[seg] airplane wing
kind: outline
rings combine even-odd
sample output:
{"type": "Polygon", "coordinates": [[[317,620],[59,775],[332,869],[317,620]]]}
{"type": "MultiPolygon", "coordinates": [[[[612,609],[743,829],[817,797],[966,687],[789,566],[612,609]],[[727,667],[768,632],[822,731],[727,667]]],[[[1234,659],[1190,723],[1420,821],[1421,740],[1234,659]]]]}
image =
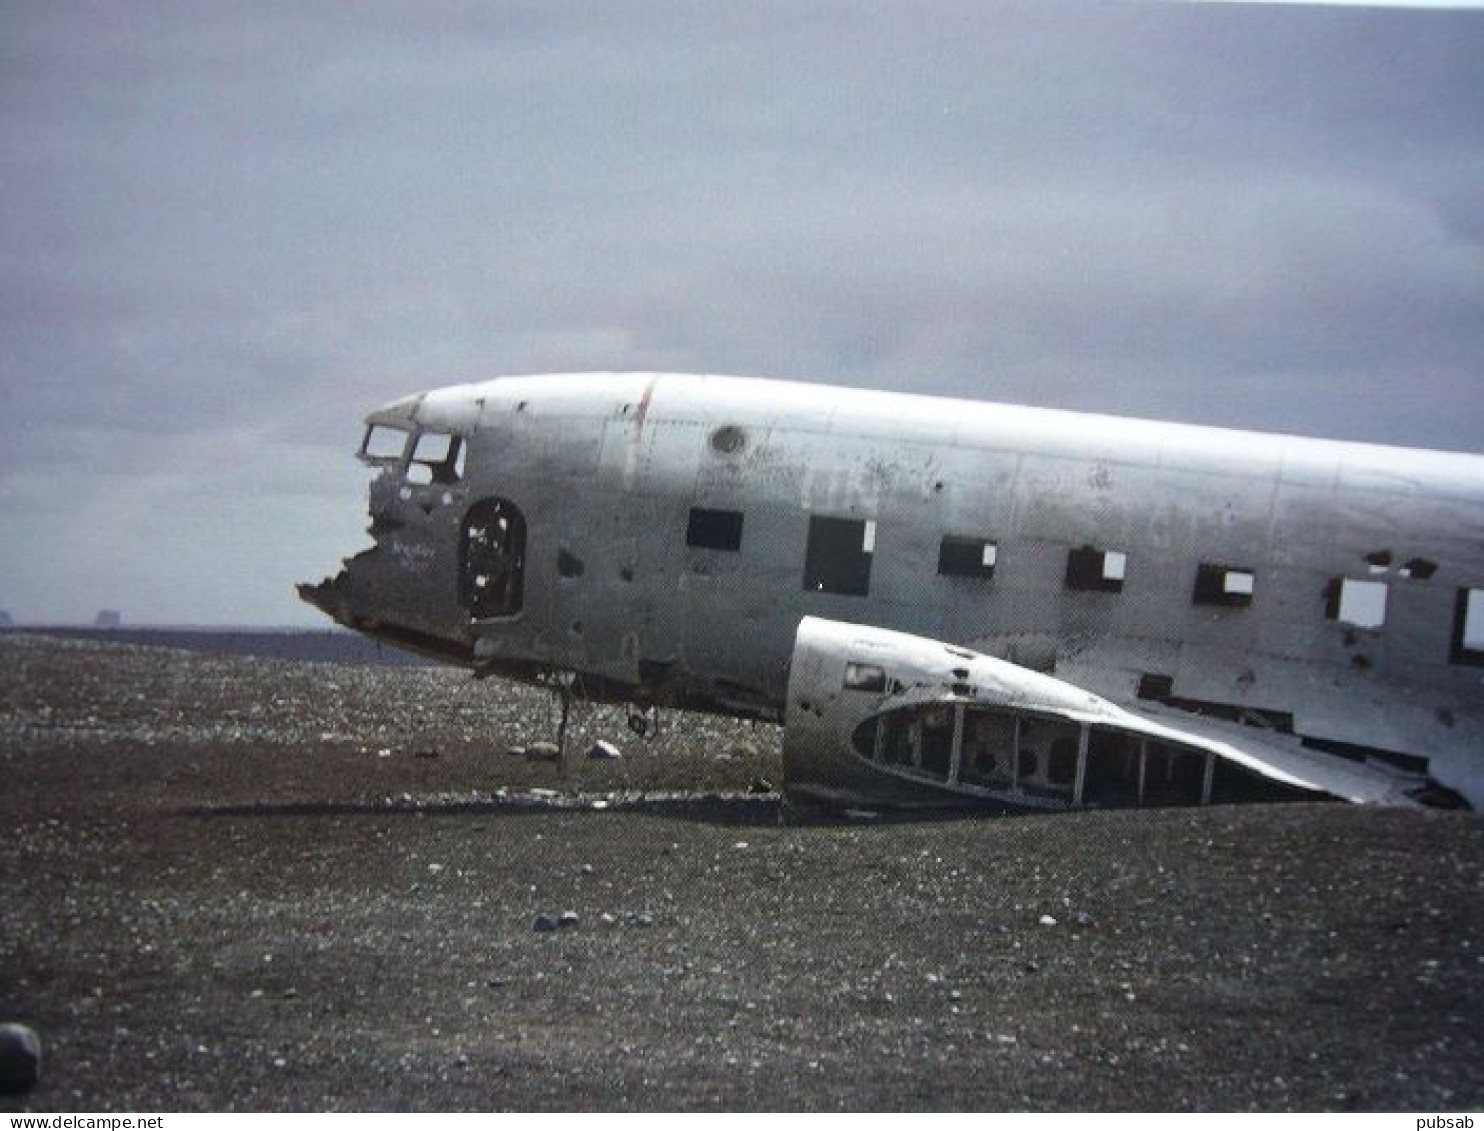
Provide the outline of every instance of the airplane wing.
{"type": "Polygon", "coordinates": [[[1127,717],[1135,731],[1162,741],[1181,743],[1200,749],[1272,780],[1357,803],[1400,805],[1415,804],[1411,796],[1424,782],[1421,778],[1375,762],[1354,760],[1304,747],[1300,738],[1264,728],[1213,718],[1174,707],[1151,707],[1140,703],[1137,708],[1109,705],[1127,717]]]}
{"type": "Polygon", "coordinates": [[[785,717],[785,781],[790,791],[838,804],[883,797],[907,803],[967,795],[1006,805],[1048,809],[1117,804],[1199,804],[1260,794],[1325,795],[1357,803],[1411,806],[1426,780],[1386,766],[1307,748],[1298,737],[1260,726],[1207,717],[1167,705],[1118,704],[1061,679],[938,641],[877,628],[809,617],[802,620],[796,638],[785,717]]]}

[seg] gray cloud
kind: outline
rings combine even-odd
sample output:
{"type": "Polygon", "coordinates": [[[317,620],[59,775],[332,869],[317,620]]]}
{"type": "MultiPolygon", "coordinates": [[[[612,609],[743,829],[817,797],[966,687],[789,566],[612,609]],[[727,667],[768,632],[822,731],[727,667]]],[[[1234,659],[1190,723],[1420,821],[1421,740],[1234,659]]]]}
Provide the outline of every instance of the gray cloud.
{"type": "Polygon", "coordinates": [[[112,603],[139,619],[296,620],[289,583],[328,568],[358,543],[360,476],[347,455],[364,409],[414,388],[514,371],[645,367],[759,373],[1478,451],[1484,412],[1478,360],[1484,349],[1484,13],[1068,1],[1036,4],[480,5],[19,5],[10,10],[0,61],[0,463],[0,605],[23,617],[81,617],[112,603]]]}

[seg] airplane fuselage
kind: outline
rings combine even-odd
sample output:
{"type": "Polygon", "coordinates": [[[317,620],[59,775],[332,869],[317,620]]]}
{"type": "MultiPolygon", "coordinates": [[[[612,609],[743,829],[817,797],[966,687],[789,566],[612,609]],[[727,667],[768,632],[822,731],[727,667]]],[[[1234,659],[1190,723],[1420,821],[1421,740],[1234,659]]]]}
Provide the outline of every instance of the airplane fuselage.
{"type": "Polygon", "coordinates": [[[1266,726],[1320,747],[1387,760],[1460,788],[1478,776],[1484,732],[1484,458],[868,391],[722,377],[598,374],[503,379],[410,397],[372,414],[366,458],[382,469],[372,488],[374,548],[305,596],[345,623],[472,667],[528,678],[568,672],[594,697],[723,711],[784,721],[795,638],[804,617],[883,628],[961,646],[1123,703],[1147,703],[1266,726]]]}

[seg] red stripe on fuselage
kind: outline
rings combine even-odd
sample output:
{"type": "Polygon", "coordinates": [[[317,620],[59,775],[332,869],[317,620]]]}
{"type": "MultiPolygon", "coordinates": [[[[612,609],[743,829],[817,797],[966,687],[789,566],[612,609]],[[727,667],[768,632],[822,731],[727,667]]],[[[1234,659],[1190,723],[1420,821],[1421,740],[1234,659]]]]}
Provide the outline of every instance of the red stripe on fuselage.
{"type": "Polygon", "coordinates": [[[658,374],[650,378],[645,387],[635,417],[635,429],[634,440],[637,441],[641,437],[644,424],[654,390],[660,379],[658,374]]]}

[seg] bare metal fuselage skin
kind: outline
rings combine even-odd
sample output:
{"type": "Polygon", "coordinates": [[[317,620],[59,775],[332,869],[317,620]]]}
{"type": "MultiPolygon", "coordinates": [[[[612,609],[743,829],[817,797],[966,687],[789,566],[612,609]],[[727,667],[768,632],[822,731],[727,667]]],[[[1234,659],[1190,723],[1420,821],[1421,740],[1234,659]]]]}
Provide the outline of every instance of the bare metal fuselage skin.
{"type": "Polygon", "coordinates": [[[975,776],[968,744],[1009,719],[1078,727],[1076,801],[1092,754],[1117,734],[1127,790],[1145,795],[1152,727],[1190,720],[1196,749],[1224,759],[1221,743],[1325,750],[1339,760],[1397,767],[1479,801],[1484,793],[1484,696],[1468,601],[1484,580],[1484,458],[1174,425],[945,399],[734,378],[635,373],[506,378],[437,390],[388,405],[367,419],[405,444],[362,456],[380,468],[370,490],[374,546],[303,596],[346,625],[472,668],[531,679],[570,674],[590,696],[773,718],[810,742],[784,740],[795,784],[839,800],[936,794],[1034,798],[1043,767],[1016,749],[998,773],[975,776]],[[1001,664],[960,680],[952,651],[939,681],[931,660],[891,662],[908,640],[945,643],[1001,664]],[[1064,687],[1136,713],[1133,723],[1049,705],[1064,687]],[[903,716],[902,758],[893,758],[886,712],[931,701],[938,715],[903,716]],[[886,679],[845,674],[853,650],[876,655],[886,679]],[[924,727],[945,728],[948,758],[939,765],[924,727]],[[438,441],[446,467],[424,458],[423,434],[438,441]],[[800,633],[806,618],[849,630],[800,633]],[[819,700],[837,698],[826,734],[819,700]]]}

